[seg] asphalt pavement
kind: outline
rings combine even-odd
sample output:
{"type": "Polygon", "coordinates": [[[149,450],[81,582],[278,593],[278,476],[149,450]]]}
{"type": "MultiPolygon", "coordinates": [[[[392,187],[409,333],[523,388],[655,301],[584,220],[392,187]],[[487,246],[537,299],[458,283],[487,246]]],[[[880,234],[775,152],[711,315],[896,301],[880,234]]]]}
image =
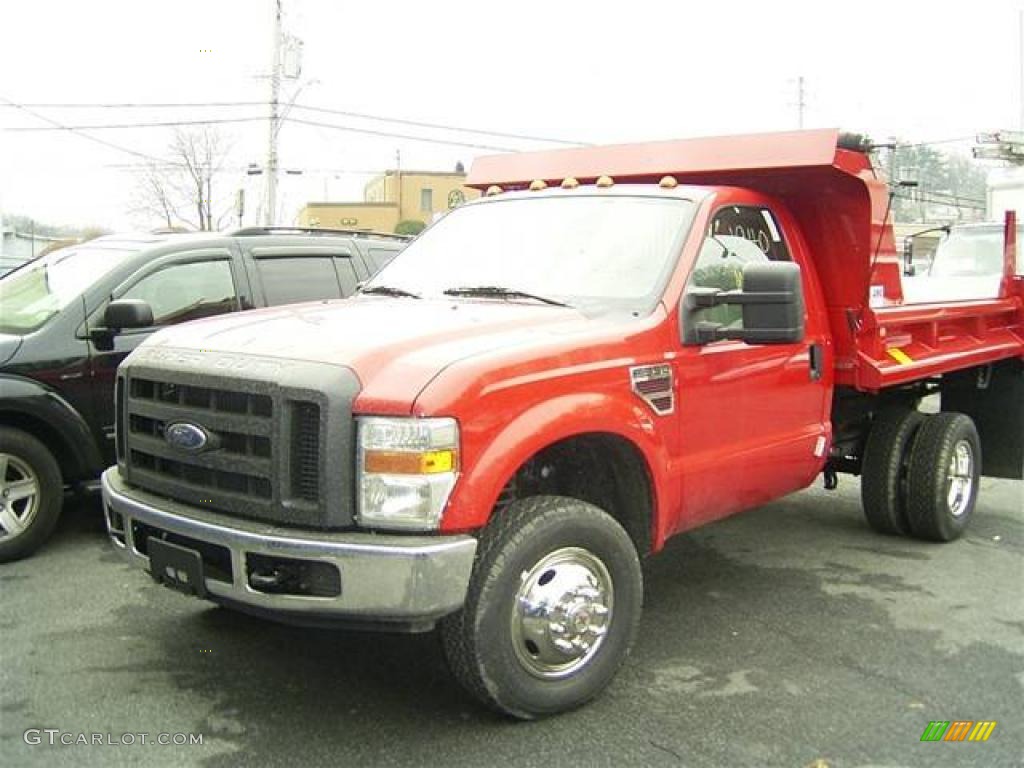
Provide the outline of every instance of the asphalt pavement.
{"type": "Polygon", "coordinates": [[[71,502],[53,541],[32,559],[0,566],[0,766],[446,766],[623,766],[766,767],[1023,766],[1024,758],[1024,483],[986,479],[976,517],[965,539],[945,545],[875,535],[861,520],[858,481],[842,477],[840,491],[810,490],[678,538],[645,565],[645,610],[637,645],[619,677],[599,700],[575,712],[531,724],[508,721],[478,708],[449,677],[435,635],[407,636],[291,628],[240,615],[159,587],[120,560],[105,537],[97,501],[71,502]],[[987,743],[920,742],[931,720],[997,721],[987,743]],[[159,745],[179,734],[202,734],[202,745],[159,745]],[[114,744],[60,744],[94,735],[114,744]]]}

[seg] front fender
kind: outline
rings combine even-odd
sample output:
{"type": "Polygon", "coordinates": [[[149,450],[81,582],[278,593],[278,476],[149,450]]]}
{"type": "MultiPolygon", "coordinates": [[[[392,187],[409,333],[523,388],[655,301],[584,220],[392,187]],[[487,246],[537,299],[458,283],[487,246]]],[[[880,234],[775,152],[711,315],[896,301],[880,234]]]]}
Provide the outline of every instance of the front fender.
{"type": "Polygon", "coordinates": [[[663,539],[663,510],[675,508],[679,493],[672,487],[663,469],[668,466],[668,455],[664,440],[665,425],[657,423],[662,417],[656,416],[640,402],[599,392],[566,394],[535,404],[503,426],[497,434],[490,430],[475,431],[472,424],[463,425],[463,445],[464,465],[471,470],[459,479],[442,521],[443,531],[461,531],[477,529],[486,524],[504,486],[519,468],[542,449],[567,438],[588,433],[606,433],[622,437],[636,447],[644,458],[652,484],[654,507],[652,534],[657,549],[663,539]]]}
{"type": "Polygon", "coordinates": [[[82,415],[54,390],[32,379],[9,375],[0,375],[0,424],[9,425],[32,432],[58,454],[66,478],[91,478],[97,476],[104,467],[91,430],[82,415]]]}

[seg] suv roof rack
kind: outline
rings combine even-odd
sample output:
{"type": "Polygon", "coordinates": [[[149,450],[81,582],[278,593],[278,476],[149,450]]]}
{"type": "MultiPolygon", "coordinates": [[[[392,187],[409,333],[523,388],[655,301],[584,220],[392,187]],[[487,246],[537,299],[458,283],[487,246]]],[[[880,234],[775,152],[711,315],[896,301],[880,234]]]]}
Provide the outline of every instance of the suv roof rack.
{"type": "Polygon", "coordinates": [[[285,234],[290,233],[336,235],[342,235],[358,237],[380,237],[405,242],[412,239],[413,236],[364,230],[319,228],[287,226],[270,226],[268,227],[247,227],[228,233],[232,236],[250,236],[270,234],[285,234]]]}

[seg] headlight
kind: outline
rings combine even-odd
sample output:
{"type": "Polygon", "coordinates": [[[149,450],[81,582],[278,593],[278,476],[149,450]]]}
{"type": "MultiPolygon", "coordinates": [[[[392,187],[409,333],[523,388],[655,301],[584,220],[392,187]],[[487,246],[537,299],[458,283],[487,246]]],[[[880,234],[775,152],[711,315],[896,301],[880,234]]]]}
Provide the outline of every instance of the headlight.
{"type": "Polygon", "coordinates": [[[414,530],[432,530],[438,527],[443,510],[455,483],[458,470],[459,433],[457,423],[451,418],[403,418],[363,417],[358,420],[359,449],[358,454],[358,522],[365,527],[414,530]]]}

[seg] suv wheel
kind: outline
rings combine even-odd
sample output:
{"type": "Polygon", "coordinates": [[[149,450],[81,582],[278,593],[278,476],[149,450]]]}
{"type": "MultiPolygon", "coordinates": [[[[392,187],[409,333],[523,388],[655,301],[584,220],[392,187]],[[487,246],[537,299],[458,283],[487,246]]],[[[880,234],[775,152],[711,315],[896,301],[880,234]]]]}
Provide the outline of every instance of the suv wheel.
{"type": "Polygon", "coordinates": [[[15,560],[32,553],[49,537],[57,521],[62,503],[63,485],[59,466],[50,451],[35,437],[16,429],[0,428],[0,562],[15,560]]]}

